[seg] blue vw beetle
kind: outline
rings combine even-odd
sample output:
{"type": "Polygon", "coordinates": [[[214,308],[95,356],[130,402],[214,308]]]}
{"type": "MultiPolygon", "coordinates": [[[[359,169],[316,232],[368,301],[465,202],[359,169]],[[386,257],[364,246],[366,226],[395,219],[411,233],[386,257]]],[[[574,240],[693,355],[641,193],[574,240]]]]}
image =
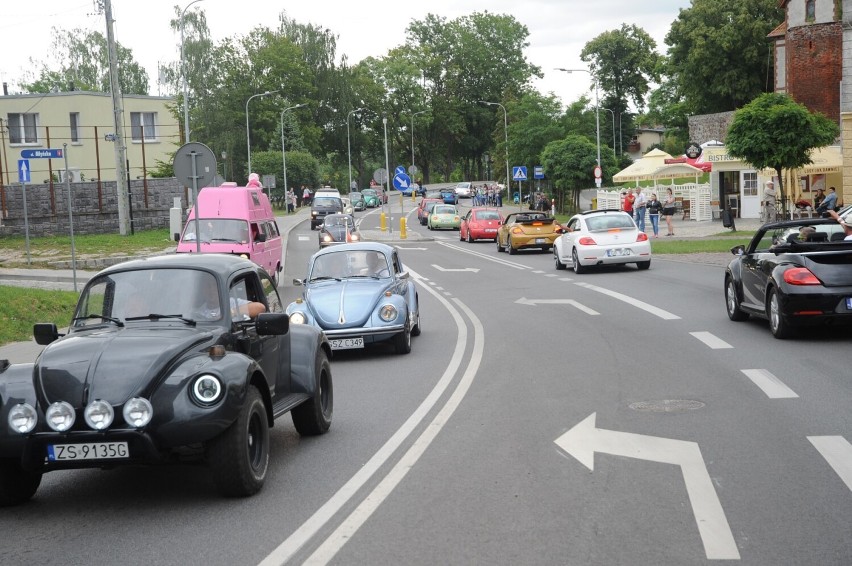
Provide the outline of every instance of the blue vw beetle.
{"type": "Polygon", "coordinates": [[[396,249],[385,244],[373,242],[362,242],[332,246],[315,253],[309,261],[307,279],[294,279],[294,285],[304,286],[304,295],[288,306],[286,311],[291,325],[308,324],[324,330],[333,350],[360,349],[366,345],[391,340],[397,353],[406,354],[411,351],[411,337],[421,333],[418,293],[414,283],[402,264],[396,249]]]}

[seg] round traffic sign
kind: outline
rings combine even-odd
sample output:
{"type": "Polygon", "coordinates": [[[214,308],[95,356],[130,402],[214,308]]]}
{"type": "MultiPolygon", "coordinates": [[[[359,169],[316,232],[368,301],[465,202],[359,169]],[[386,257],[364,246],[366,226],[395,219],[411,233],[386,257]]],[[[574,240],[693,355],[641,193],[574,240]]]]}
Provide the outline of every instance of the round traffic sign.
{"type": "Polygon", "coordinates": [[[416,165],[410,165],[408,168],[408,172],[411,177],[418,175],[419,169],[416,165]]]}
{"type": "Polygon", "coordinates": [[[373,178],[376,182],[380,184],[384,184],[387,182],[388,176],[387,170],[380,168],[375,170],[373,174],[373,178]]]}
{"type": "Polygon", "coordinates": [[[173,169],[176,177],[188,187],[193,187],[193,180],[197,180],[197,187],[202,188],[213,185],[217,172],[217,166],[215,156],[211,149],[202,143],[194,142],[189,142],[180,147],[176,152],[173,159],[173,169]],[[193,160],[196,164],[193,172],[193,160]]]}
{"type": "Polygon", "coordinates": [[[595,179],[601,179],[602,177],[602,171],[601,167],[596,165],[594,168],[594,175],[595,179]]]}

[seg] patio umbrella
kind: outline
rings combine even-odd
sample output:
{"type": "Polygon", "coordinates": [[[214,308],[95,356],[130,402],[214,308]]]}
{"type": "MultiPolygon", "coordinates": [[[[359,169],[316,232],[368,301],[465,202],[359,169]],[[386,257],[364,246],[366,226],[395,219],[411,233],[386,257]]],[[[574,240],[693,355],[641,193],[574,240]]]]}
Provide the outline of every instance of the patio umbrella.
{"type": "Polygon", "coordinates": [[[634,181],[638,187],[639,181],[663,179],[671,179],[688,176],[695,176],[696,180],[704,171],[687,163],[666,163],[666,160],[673,160],[671,155],[659,149],[654,149],[612,177],[614,183],[620,183],[634,181]]]}

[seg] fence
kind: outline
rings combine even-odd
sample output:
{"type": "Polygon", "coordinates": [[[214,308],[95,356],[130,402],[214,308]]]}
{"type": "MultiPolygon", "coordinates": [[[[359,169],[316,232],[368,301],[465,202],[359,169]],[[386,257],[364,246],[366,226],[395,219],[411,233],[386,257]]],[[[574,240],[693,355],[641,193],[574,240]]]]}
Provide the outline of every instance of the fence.
{"type": "MultiPolygon", "coordinates": [[[[687,216],[692,220],[710,220],[714,217],[711,205],[711,189],[709,184],[688,183],[680,185],[658,185],[656,189],[659,199],[664,200],[665,194],[665,189],[671,188],[674,195],[685,217],[687,216]]],[[[596,195],[597,201],[597,209],[621,209],[621,193],[626,188],[611,190],[598,190],[596,195]]]]}

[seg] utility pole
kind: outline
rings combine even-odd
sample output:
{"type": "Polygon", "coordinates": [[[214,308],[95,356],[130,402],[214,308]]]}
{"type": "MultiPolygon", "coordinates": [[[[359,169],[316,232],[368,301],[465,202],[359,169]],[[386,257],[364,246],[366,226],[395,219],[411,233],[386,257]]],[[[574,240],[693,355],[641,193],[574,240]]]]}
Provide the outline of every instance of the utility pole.
{"type": "Polygon", "coordinates": [[[117,54],[113,28],[114,21],[112,14],[111,0],[102,0],[106,19],[108,51],[109,55],[110,83],[113,106],[114,124],[114,135],[116,170],[117,199],[119,222],[119,235],[128,235],[131,231],[129,209],[129,197],[127,175],[125,138],[123,132],[123,114],[121,89],[119,80],[117,54]]]}

